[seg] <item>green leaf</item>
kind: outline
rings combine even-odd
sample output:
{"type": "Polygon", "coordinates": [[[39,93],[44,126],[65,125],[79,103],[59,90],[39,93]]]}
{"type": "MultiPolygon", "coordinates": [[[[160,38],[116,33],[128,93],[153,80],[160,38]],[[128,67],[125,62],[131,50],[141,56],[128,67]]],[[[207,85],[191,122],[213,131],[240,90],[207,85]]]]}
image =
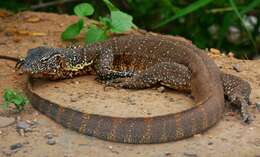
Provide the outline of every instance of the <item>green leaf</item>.
{"type": "Polygon", "coordinates": [[[111,21],[112,19],[111,24],[111,31],[115,33],[121,33],[127,31],[132,27],[137,27],[133,24],[132,20],[133,20],[132,16],[129,15],[121,11],[112,11],[111,14],[111,21]]]}
{"type": "Polygon", "coordinates": [[[106,31],[103,31],[105,30],[99,28],[94,25],[92,25],[88,30],[85,35],[85,43],[92,44],[90,43],[94,43],[98,41],[102,41],[108,38],[107,37],[106,31]]]}
{"type": "Polygon", "coordinates": [[[119,9],[112,4],[109,0],[103,0],[103,1],[109,9],[111,13],[113,11],[118,11],[119,9]]]}
{"type": "Polygon", "coordinates": [[[81,3],[74,7],[74,13],[78,16],[80,17],[92,15],[94,13],[94,9],[91,4],[85,3],[81,3]]]}
{"type": "Polygon", "coordinates": [[[61,35],[62,40],[67,40],[72,39],[77,36],[80,32],[84,25],[84,23],[83,19],[79,19],[78,22],[71,25],[67,27],[63,33],[61,35]]]}
{"type": "Polygon", "coordinates": [[[12,101],[14,104],[19,105],[19,106],[24,104],[24,98],[21,96],[18,96],[14,97],[14,99],[12,101]]]}
{"type": "Polygon", "coordinates": [[[4,100],[3,104],[0,107],[4,109],[8,109],[8,107],[10,104],[14,104],[16,107],[17,111],[21,111],[25,105],[29,102],[27,98],[23,96],[20,92],[16,92],[11,89],[5,89],[4,92],[3,96],[4,100]]]}
{"type": "Polygon", "coordinates": [[[14,92],[10,89],[4,89],[4,101],[10,102],[15,96],[14,92]]]}
{"type": "Polygon", "coordinates": [[[104,26],[111,27],[111,22],[112,22],[110,18],[106,17],[99,17],[99,20],[104,26]]]}
{"type": "Polygon", "coordinates": [[[161,22],[153,28],[158,28],[165,25],[170,22],[178,18],[188,14],[204,6],[213,1],[214,0],[197,0],[197,1],[191,4],[184,8],[177,11],[176,10],[176,14],[173,16],[168,18],[161,22]]]}

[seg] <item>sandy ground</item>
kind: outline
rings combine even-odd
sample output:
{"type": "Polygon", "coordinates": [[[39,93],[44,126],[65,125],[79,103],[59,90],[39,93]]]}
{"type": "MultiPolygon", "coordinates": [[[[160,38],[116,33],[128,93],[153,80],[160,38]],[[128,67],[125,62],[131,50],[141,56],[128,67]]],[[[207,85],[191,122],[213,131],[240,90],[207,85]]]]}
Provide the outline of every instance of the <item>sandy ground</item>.
{"type": "MultiPolygon", "coordinates": [[[[95,138],[82,135],[76,132],[65,129],[45,116],[39,113],[29,105],[22,113],[17,114],[10,112],[4,111],[0,109],[0,116],[18,117],[19,121],[24,121],[28,123],[35,122],[31,131],[27,132],[22,136],[16,131],[16,124],[6,127],[0,129],[0,156],[27,157],[85,157],[89,156],[93,157],[106,156],[110,157],[117,156],[134,157],[132,156],[145,157],[206,157],[210,156],[221,157],[237,156],[246,157],[260,157],[260,115],[256,108],[255,102],[260,102],[260,60],[248,61],[236,59],[224,56],[211,54],[212,57],[223,71],[236,75],[250,82],[252,89],[251,101],[254,103],[250,107],[250,111],[254,118],[254,122],[249,125],[244,125],[240,123],[239,116],[231,114],[226,114],[218,124],[205,133],[180,141],[161,144],[141,145],[134,145],[115,143],[100,140],[95,138]],[[52,145],[47,144],[48,140],[45,136],[51,134],[56,143],[52,145]],[[10,145],[20,143],[23,147],[11,150],[10,145]],[[234,66],[238,68],[239,72],[233,69],[234,66]]],[[[109,88],[104,91],[103,86],[95,82],[93,76],[84,76],[70,80],[66,80],[56,83],[48,83],[43,86],[39,81],[36,90],[44,96],[83,111],[118,116],[149,116],[179,111],[191,107],[192,101],[186,96],[167,89],[164,93],[158,92],[157,88],[137,91],[129,90],[120,90],[109,88]],[[84,101],[88,104],[83,106],[84,101]]],[[[24,12],[14,15],[0,14],[0,54],[15,56],[24,56],[29,48],[45,45],[54,46],[60,46],[64,45],[60,40],[60,34],[67,25],[77,20],[74,16],[41,13],[24,12]]],[[[3,89],[7,87],[23,89],[26,77],[16,74],[13,68],[14,63],[10,61],[6,61],[0,60],[0,90],[2,95],[3,89]]],[[[2,102],[2,98],[0,98],[0,103],[2,102]]]]}

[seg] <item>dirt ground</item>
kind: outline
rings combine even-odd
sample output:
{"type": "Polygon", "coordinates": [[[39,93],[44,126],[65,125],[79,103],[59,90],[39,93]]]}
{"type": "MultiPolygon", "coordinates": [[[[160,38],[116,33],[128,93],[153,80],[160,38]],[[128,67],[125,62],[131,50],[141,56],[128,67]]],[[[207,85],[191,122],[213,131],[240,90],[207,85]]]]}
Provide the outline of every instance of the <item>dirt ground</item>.
{"type": "MultiPolygon", "coordinates": [[[[243,60],[238,60],[234,58],[212,53],[211,56],[223,71],[236,75],[250,82],[252,89],[251,100],[253,103],[249,109],[255,119],[251,125],[245,125],[240,122],[239,117],[231,112],[227,113],[218,124],[206,132],[184,140],[161,144],[139,145],[122,144],[104,141],[93,137],[85,136],[73,131],[64,128],[38,112],[29,105],[22,113],[17,114],[8,112],[0,109],[0,116],[18,117],[18,120],[29,124],[33,123],[32,129],[24,134],[18,133],[16,127],[16,123],[7,127],[0,128],[0,156],[25,157],[85,157],[89,156],[94,157],[104,156],[111,157],[132,157],[136,156],[141,157],[225,157],[233,156],[246,157],[260,157],[260,114],[256,107],[256,102],[260,103],[260,60],[249,61],[243,60]],[[20,142],[21,148],[11,149],[11,146],[20,142]],[[50,144],[48,137],[50,133],[55,143],[50,144]]],[[[188,97],[170,90],[161,93],[156,89],[150,89],[137,91],[129,90],[121,90],[109,88],[104,91],[102,85],[95,82],[93,76],[85,76],[71,80],[66,80],[56,83],[49,83],[42,85],[40,81],[34,90],[54,101],[58,101],[83,111],[118,116],[147,116],[156,115],[179,111],[190,107],[192,102],[188,97]]],[[[10,15],[0,11],[0,54],[15,56],[24,56],[29,48],[45,45],[59,47],[64,45],[60,40],[60,34],[68,24],[74,22],[78,19],[73,16],[44,13],[25,12],[14,15],[10,15]]],[[[14,72],[14,62],[1,60],[0,63],[0,87],[1,95],[4,88],[10,87],[13,88],[23,89],[25,84],[25,77],[14,72]]],[[[2,103],[2,98],[0,98],[0,103],[2,103]]]]}

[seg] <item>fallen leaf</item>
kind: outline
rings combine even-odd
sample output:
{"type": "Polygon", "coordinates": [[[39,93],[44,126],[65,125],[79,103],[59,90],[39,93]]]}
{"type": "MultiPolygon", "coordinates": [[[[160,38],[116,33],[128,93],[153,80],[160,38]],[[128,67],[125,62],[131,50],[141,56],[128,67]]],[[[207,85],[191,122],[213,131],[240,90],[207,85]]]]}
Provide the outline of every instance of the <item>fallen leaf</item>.
{"type": "Polygon", "coordinates": [[[27,18],[26,17],[26,22],[32,23],[36,23],[42,20],[38,17],[36,16],[32,16],[27,18]]]}
{"type": "Polygon", "coordinates": [[[26,30],[19,30],[16,32],[20,35],[29,35],[30,32],[26,30]]]}
{"type": "Polygon", "coordinates": [[[30,35],[35,36],[46,36],[47,34],[43,32],[31,32],[30,35]]]}

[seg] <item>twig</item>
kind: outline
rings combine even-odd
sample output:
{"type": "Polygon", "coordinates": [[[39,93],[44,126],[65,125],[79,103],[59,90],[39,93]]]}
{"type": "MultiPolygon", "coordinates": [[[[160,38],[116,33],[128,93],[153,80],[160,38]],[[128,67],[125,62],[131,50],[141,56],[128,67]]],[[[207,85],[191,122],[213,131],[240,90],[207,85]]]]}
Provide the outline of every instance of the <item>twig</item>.
{"type": "Polygon", "coordinates": [[[62,4],[66,3],[80,1],[78,0],[56,0],[58,1],[53,1],[44,3],[40,3],[36,5],[33,5],[29,8],[32,10],[40,9],[41,8],[45,8],[51,6],[62,4]]]}

